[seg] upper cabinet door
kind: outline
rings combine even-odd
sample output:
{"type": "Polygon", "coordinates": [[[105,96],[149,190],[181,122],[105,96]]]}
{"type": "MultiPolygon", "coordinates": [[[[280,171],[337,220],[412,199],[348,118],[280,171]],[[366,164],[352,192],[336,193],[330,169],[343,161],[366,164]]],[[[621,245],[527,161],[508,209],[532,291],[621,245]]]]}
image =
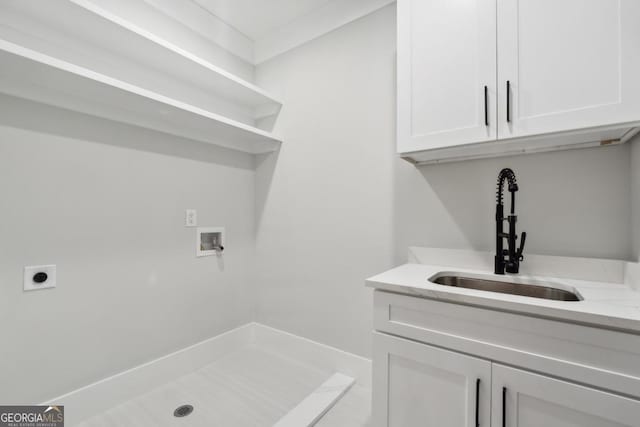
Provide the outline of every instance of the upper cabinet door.
{"type": "Polygon", "coordinates": [[[399,0],[397,4],[398,16],[398,67],[397,71],[398,93],[398,152],[402,153],[494,140],[497,134],[496,117],[496,0],[399,0]]]}
{"type": "Polygon", "coordinates": [[[492,427],[630,427],[640,425],[640,401],[516,369],[493,363],[492,368],[492,427]]]}
{"type": "Polygon", "coordinates": [[[498,0],[498,111],[499,121],[498,138],[508,138],[640,121],[640,0],[498,0]]]}

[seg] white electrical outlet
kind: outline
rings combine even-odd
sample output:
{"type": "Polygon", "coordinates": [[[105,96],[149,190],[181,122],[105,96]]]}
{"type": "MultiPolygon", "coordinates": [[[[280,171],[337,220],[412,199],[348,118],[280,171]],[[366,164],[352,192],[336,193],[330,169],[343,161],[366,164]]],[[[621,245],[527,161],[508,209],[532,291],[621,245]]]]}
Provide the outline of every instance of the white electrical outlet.
{"type": "Polygon", "coordinates": [[[187,209],[185,212],[185,226],[188,227],[193,227],[197,226],[197,211],[194,209],[187,209]]]}
{"type": "Polygon", "coordinates": [[[56,265],[44,265],[42,266],[28,266],[24,268],[24,280],[23,287],[24,291],[28,291],[52,288],[56,287],[56,265]]]}

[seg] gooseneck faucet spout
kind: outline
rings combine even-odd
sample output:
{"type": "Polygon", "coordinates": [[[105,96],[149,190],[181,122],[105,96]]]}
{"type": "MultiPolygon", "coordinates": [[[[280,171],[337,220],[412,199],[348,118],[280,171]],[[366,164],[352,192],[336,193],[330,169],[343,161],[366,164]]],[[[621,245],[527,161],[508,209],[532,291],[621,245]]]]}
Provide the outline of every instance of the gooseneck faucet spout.
{"type": "Polygon", "coordinates": [[[519,265],[523,258],[523,251],[526,238],[526,232],[522,233],[519,249],[516,249],[516,241],[518,237],[516,233],[516,227],[517,217],[515,214],[515,194],[518,190],[518,186],[514,172],[510,168],[505,168],[500,171],[497,182],[496,219],[496,239],[495,274],[514,273],[519,273],[519,265]],[[505,180],[508,184],[508,190],[511,195],[511,199],[510,214],[505,218],[504,214],[503,195],[505,180]],[[503,224],[506,219],[509,225],[508,233],[504,233],[503,224]],[[503,243],[506,237],[509,249],[504,249],[503,243]]]}

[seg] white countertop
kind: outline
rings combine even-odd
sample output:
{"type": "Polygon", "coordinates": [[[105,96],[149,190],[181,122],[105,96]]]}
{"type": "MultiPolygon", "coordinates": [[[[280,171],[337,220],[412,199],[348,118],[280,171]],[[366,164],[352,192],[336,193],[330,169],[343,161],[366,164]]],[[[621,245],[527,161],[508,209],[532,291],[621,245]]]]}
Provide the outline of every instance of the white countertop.
{"type": "Polygon", "coordinates": [[[440,300],[557,319],[609,328],[620,329],[640,334],[640,293],[623,284],[606,282],[544,277],[525,274],[501,276],[494,276],[491,271],[480,269],[471,269],[423,264],[406,264],[369,278],[366,282],[367,286],[381,290],[440,300]],[[579,301],[557,301],[439,285],[427,280],[438,272],[457,272],[488,275],[500,278],[508,277],[517,281],[529,281],[554,283],[575,288],[585,300],[579,301]]]}

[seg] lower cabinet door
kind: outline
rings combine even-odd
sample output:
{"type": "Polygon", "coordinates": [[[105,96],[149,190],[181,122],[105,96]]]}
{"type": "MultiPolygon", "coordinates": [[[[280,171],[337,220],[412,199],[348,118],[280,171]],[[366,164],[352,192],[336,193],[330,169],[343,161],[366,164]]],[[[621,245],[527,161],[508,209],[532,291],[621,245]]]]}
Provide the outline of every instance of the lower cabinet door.
{"type": "Polygon", "coordinates": [[[375,427],[387,427],[490,427],[491,362],[380,333],[374,332],[373,375],[373,391],[372,414],[375,427]]]}
{"type": "Polygon", "coordinates": [[[492,427],[640,427],[640,401],[524,371],[493,363],[492,389],[492,427]]]}

